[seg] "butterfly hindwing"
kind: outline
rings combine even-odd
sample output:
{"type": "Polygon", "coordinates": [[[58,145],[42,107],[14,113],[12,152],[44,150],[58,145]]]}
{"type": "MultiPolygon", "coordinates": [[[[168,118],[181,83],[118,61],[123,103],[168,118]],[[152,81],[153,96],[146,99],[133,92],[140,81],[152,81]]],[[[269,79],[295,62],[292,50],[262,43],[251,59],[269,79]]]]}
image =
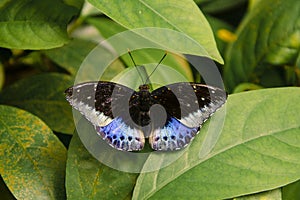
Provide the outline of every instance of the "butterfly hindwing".
{"type": "Polygon", "coordinates": [[[66,90],[66,97],[70,104],[84,116],[88,120],[93,124],[98,134],[112,146],[117,149],[129,151],[141,150],[144,145],[144,136],[142,132],[133,126],[133,123],[130,123],[129,110],[129,101],[132,95],[137,92],[127,87],[116,83],[100,81],[98,82],[90,82],[78,84],[66,90]]]}
{"type": "Polygon", "coordinates": [[[186,126],[173,117],[168,117],[165,125],[161,128],[157,127],[157,128],[153,130],[149,138],[149,142],[151,146],[151,148],[158,151],[160,150],[164,151],[169,150],[178,150],[183,148],[190,143],[190,141],[194,138],[198,131],[197,127],[193,128],[189,127],[186,126]]]}
{"type": "Polygon", "coordinates": [[[121,118],[117,117],[112,122],[107,125],[102,127],[98,126],[96,126],[96,131],[100,134],[102,138],[108,142],[108,144],[115,148],[119,150],[132,151],[138,151],[143,149],[145,141],[143,134],[141,130],[136,128],[132,128],[125,123],[124,122],[121,118]]]}

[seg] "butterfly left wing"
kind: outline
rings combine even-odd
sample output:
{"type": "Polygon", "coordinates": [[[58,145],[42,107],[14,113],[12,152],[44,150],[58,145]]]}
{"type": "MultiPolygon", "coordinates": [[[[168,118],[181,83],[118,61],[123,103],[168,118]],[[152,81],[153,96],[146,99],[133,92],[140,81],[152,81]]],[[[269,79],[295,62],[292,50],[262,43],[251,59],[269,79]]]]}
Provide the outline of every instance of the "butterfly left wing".
{"type": "Polygon", "coordinates": [[[69,88],[65,92],[67,101],[87,119],[93,124],[98,134],[111,146],[119,150],[132,151],[137,151],[143,148],[145,139],[142,131],[132,124],[129,119],[129,107],[128,102],[132,95],[135,91],[125,86],[116,83],[100,81],[98,82],[87,82],[78,84],[69,88]]]}
{"type": "Polygon", "coordinates": [[[164,126],[156,127],[151,133],[149,139],[151,146],[154,150],[176,150],[185,147],[193,139],[203,123],[219,108],[225,103],[227,97],[226,92],[218,88],[200,84],[183,82],[168,85],[157,89],[152,92],[151,95],[157,105],[158,103],[165,108],[168,117],[164,126]]]}

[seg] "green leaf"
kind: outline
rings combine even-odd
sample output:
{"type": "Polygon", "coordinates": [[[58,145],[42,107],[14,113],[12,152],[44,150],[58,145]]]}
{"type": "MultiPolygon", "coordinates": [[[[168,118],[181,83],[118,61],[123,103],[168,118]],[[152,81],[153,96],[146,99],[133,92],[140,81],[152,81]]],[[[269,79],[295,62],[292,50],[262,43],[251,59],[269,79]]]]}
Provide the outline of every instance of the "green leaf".
{"type": "Polygon", "coordinates": [[[298,180],[298,181],[288,185],[282,188],[282,198],[283,200],[287,200],[300,199],[300,180],[298,180]]]}
{"type": "Polygon", "coordinates": [[[257,2],[256,8],[251,10],[240,26],[237,35],[237,40],[230,45],[226,57],[226,64],[224,74],[225,83],[228,89],[232,91],[236,85],[242,82],[252,82],[258,84],[264,72],[267,73],[272,65],[274,70],[278,70],[278,66],[293,65],[296,63],[296,57],[298,56],[300,47],[300,1],[288,0],[266,0],[257,2]]]}
{"type": "Polygon", "coordinates": [[[23,110],[8,106],[0,105],[0,173],[9,189],[17,199],[61,199],[65,198],[64,179],[65,172],[66,150],[64,146],[46,125],[45,123],[35,116],[23,110]]]}
{"type": "Polygon", "coordinates": [[[75,75],[77,72],[82,63],[88,54],[96,47],[96,43],[95,43],[91,41],[76,39],[75,39],[62,47],[57,48],[49,50],[43,51],[49,58],[73,75],[75,75]]]}
{"type": "Polygon", "coordinates": [[[72,139],[69,147],[67,164],[66,177],[66,183],[67,195],[68,199],[128,199],[133,189],[137,175],[135,174],[125,173],[108,167],[102,164],[91,155],[86,149],[82,143],[77,133],[75,132],[72,139]]]}
{"type": "Polygon", "coordinates": [[[165,1],[162,3],[161,1],[139,0],[140,1],[133,0],[129,1],[107,0],[103,1],[89,0],[90,3],[115,21],[128,29],[135,29],[134,32],[147,39],[167,49],[174,49],[182,53],[187,53],[209,57],[223,64],[223,61],[216,47],[216,44],[210,26],[202,13],[194,2],[190,0],[165,1]],[[180,18],[178,17],[178,13],[180,13],[180,18]],[[152,26],[152,30],[148,28],[152,26]]]}
{"type": "Polygon", "coordinates": [[[68,23],[73,16],[80,11],[74,7],[64,4],[62,0],[46,0],[42,1],[38,0],[10,0],[0,6],[0,47],[23,49],[47,49],[57,47],[67,43],[69,39],[66,30],[68,23]]]}
{"type": "Polygon", "coordinates": [[[65,99],[64,92],[67,88],[73,85],[72,79],[68,76],[60,74],[56,74],[44,74],[38,75],[21,80],[10,86],[4,89],[0,97],[0,103],[5,104],[12,105],[26,110],[36,115],[46,122],[49,127],[53,130],[59,132],[72,134],[74,130],[74,125],[72,112],[71,108],[65,99]]]}
{"type": "MultiPolygon", "coordinates": [[[[169,66],[181,75],[181,81],[193,81],[193,75],[191,69],[185,60],[176,55],[169,53],[164,59],[161,65],[169,66]],[[183,77],[186,80],[182,80],[183,77]]],[[[111,20],[99,18],[88,18],[87,22],[95,26],[100,32],[104,37],[108,38],[114,35],[126,30],[126,29],[118,24],[111,20]]],[[[136,50],[131,53],[135,62],[139,66],[144,65],[150,63],[157,63],[162,57],[165,53],[165,51],[158,49],[139,49],[141,50],[136,50]]],[[[114,80],[119,80],[119,78],[130,70],[134,72],[129,74],[128,74],[123,83],[132,88],[138,88],[139,85],[143,84],[140,80],[140,78],[136,70],[131,68],[125,71],[118,75],[118,77],[114,77],[114,80]]],[[[178,73],[177,77],[164,72],[164,66],[160,66],[151,79],[158,83],[162,80],[166,83],[172,83],[178,79],[178,73]]],[[[121,56],[121,60],[128,66],[133,66],[133,63],[128,53],[121,56]]],[[[151,68],[147,67],[148,74],[149,76],[154,68],[151,68]]]]}
{"type": "MultiPolygon", "coordinates": [[[[209,123],[205,123],[199,134],[185,150],[180,158],[168,166],[157,171],[141,174],[138,178],[132,199],[158,199],[171,198],[223,199],[277,188],[292,182],[300,178],[300,150],[300,120],[299,116],[300,108],[300,88],[278,88],[276,89],[264,89],[230,95],[225,107],[223,107],[212,116],[209,123]],[[223,120],[225,112],[226,112],[225,121],[223,120]]],[[[164,159],[171,157],[169,153],[151,154],[144,166],[145,168],[164,163],[164,159]]]]}

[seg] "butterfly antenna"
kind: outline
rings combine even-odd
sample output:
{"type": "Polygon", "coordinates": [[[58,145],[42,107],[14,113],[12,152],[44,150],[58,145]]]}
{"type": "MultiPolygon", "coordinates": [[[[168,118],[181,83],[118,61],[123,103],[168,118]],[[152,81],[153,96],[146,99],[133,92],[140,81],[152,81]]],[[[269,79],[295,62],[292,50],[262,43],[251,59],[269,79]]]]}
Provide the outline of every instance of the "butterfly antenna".
{"type": "Polygon", "coordinates": [[[139,71],[135,62],[129,49],[128,48],[128,53],[137,71],[139,75],[142,82],[143,83],[145,83],[142,76],[140,71],[139,71]]]}
{"type": "Polygon", "coordinates": [[[167,52],[165,52],[165,53],[154,69],[147,78],[145,83],[147,83],[149,81],[150,77],[156,70],[161,63],[163,61],[167,54],[167,52]]]}

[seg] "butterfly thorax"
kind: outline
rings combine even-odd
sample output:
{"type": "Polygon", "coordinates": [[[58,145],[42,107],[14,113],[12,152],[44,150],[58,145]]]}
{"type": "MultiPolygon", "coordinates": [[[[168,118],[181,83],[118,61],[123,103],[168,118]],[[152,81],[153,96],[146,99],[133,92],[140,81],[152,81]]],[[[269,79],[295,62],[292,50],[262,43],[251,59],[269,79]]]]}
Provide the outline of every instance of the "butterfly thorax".
{"type": "Polygon", "coordinates": [[[151,104],[151,95],[149,91],[150,88],[149,85],[145,84],[142,85],[141,86],[140,84],[138,93],[139,95],[139,100],[140,110],[143,111],[148,112],[150,108],[151,104]]]}
{"type": "Polygon", "coordinates": [[[129,110],[131,118],[135,123],[136,124],[143,127],[148,125],[150,122],[150,120],[149,111],[152,104],[151,94],[149,91],[150,88],[149,85],[145,84],[139,86],[139,90],[136,92],[131,96],[130,105],[131,105],[129,110]]]}

